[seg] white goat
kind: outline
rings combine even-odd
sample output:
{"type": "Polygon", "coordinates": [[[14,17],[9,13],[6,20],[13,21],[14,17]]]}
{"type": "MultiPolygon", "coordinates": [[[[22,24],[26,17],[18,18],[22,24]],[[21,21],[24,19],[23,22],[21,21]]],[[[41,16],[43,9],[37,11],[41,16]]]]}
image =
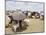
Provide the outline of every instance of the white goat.
{"type": "Polygon", "coordinates": [[[16,32],[16,29],[20,26],[17,24],[12,26],[14,31],[16,32]]]}
{"type": "Polygon", "coordinates": [[[7,14],[6,16],[6,20],[4,21],[6,21],[5,25],[8,26],[8,25],[11,20],[8,16],[7,14]]]}

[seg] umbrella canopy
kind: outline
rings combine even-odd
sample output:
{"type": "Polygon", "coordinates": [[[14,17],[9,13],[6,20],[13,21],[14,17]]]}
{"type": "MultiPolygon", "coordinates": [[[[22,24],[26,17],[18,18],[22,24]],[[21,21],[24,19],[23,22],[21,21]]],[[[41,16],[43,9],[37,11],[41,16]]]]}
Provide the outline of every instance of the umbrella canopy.
{"type": "Polygon", "coordinates": [[[26,18],[25,14],[17,12],[16,12],[12,14],[13,19],[16,20],[21,20],[25,18],[26,18]]]}

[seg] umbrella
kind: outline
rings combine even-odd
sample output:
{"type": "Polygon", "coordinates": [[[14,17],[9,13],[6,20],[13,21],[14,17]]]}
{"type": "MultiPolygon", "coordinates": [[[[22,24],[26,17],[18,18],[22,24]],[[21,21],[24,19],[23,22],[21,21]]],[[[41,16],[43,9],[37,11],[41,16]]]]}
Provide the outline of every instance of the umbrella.
{"type": "Polygon", "coordinates": [[[22,13],[16,12],[12,14],[13,19],[16,20],[21,20],[27,17],[26,16],[26,15],[22,13]]]}
{"type": "Polygon", "coordinates": [[[16,12],[12,14],[13,20],[17,20],[18,21],[20,29],[22,29],[21,20],[25,19],[26,17],[26,15],[22,13],[16,12]],[[19,22],[20,22],[21,23],[19,23],[19,22]]]}

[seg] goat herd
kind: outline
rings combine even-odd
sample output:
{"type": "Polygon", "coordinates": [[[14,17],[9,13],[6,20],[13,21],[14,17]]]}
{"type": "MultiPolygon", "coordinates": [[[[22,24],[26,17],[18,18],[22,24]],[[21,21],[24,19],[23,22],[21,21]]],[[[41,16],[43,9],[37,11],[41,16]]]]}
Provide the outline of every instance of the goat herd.
{"type": "Polygon", "coordinates": [[[11,15],[6,15],[6,22],[5,26],[6,28],[11,27],[12,27],[15,32],[16,32],[16,30],[19,26],[21,31],[22,27],[21,22],[26,18],[30,18],[34,19],[32,18],[38,19],[42,18],[40,19],[44,20],[44,15],[40,15],[40,13],[34,12],[31,13],[22,13],[25,15],[20,14],[19,16],[19,14],[17,15],[16,13],[11,15]]]}

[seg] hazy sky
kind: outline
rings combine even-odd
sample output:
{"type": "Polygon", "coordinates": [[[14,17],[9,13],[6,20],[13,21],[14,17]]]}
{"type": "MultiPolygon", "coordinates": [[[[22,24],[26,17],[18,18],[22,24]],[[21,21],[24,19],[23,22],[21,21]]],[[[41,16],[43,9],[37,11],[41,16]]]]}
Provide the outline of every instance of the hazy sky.
{"type": "Polygon", "coordinates": [[[18,9],[25,10],[36,11],[43,11],[43,3],[38,3],[26,2],[17,2],[14,0],[10,1],[6,1],[6,10],[13,10],[18,9]]]}

